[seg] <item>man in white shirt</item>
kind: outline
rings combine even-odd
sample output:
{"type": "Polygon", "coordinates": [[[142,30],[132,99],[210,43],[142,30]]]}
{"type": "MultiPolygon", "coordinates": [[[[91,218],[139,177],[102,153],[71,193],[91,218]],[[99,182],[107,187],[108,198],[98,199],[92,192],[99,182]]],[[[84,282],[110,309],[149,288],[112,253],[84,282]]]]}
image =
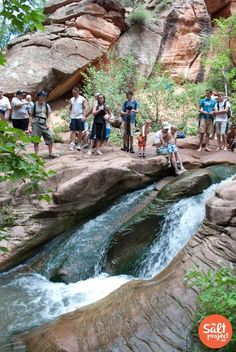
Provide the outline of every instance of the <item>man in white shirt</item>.
{"type": "Polygon", "coordinates": [[[73,149],[81,150],[82,133],[84,130],[84,124],[86,117],[87,102],[85,98],[84,97],[80,95],[80,91],[79,88],[75,87],[72,89],[73,96],[70,100],[69,110],[70,116],[70,122],[71,138],[71,142],[69,146],[69,150],[75,150],[73,149]],[[76,135],[77,133],[79,143],[77,147],[75,143],[76,139],[76,135]]]}
{"type": "Polygon", "coordinates": [[[29,114],[27,109],[28,103],[24,98],[24,91],[20,90],[17,90],[16,95],[12,100],[12,123],[14,128],[20,129],[24,131],[28,131],[29,119],[29,114]]]}
{"type": "Polygon", "coordinates": [[[1,116],[3,120],[8,120],[10,113],[11,109],[11,105],[9,99],[3,95],[4,92],[2,88],[0,88],[0,116],[1,116]]]}
{"type": "Polygon", "coordinates": [[[228,112],[230,108],[230,104],[228,100],[224,100],[224,94],[220,92],[219,94],[218,92],[218,101],[215,106],[215,110],[214,112],[215,118],[215,122],[217,138],[218,147],[217,147],[216,151],[218,151],[223,148],[224,151],[227,151],[227,139],[226,134],[228,118],[228,112]]]}

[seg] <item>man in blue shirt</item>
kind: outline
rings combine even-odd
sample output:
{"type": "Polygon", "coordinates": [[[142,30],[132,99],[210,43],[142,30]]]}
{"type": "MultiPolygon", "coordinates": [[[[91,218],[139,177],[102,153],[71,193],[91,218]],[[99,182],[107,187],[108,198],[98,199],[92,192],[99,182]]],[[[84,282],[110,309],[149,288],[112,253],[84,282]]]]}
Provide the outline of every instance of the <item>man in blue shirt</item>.
{"type": "Polygon", "coordinates": [[[134,153],[133,145],[135,130],[135,126],[136,116],[139,111],[139,104],[133,97],[133,92],[131,91],[127,91],[126,96],[127,99],[123,104],[121,112],[122,120],[123,142],[123,148],[120,149],[131,153],[134,153]]]}
{"type": "Polygon", "coordinates": [[[199,111],[200,115],[199,132],[199,147],[198,151],[200,152],[202,149],[203,140],[205,134],[205,150],[207,151],[211,151],[209,148],[209,144],[210,134],[212,133],[213,127],[214,112],[215,108],[216,101],[212,97],[212,91],[208,89],[207,91],[206,89],[206,97],[200,101],[199,111]]]}

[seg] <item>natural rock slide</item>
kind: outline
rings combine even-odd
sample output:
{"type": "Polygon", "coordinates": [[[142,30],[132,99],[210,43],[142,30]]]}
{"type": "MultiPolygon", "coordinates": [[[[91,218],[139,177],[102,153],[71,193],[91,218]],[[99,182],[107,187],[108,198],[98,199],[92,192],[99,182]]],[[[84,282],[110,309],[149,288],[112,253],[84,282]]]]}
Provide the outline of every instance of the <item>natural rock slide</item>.
{"type": "MultiPolygon", "coordinates": [[[[149,155],[145,160],[134,158],[116,148],[104,149],[105,154],[100,158],[89,158],[86,154],[74,153],[68,153],[67,146],[58,144],[55,148],[63,154],[59,159],[48,162],[48,168],[55,170],[57,174],[50,179],[45,186],[53,190],[53,204],[49,204],[36,200],[30,200],[24,196],[25,185],[14,185],[16,197],[11,193],[12,185],[1,183],[1,199],[2,204],[11,202],[13,206],[12,211],[15,224],[7,233],[10,242],[5,244],[9,247],[9,253],[0,254],[0,271],[10,267],[30,256],[30,252],[50,239],[78,224],[103,208],[113,200],[121,195],[154,182],[168,175],[166,168],[167,163],[166,158],[153,156],[155,152],[154,147],[148,151],[149,155]]],[[[179,142],[184,165],[189,169],[201,168],[217,164],[236,164],[236,153],[204,153],[200,154],[196,151],[197,141],[191,137],[179,142]]]]}
{"type": "Polygon", "coordinates": [[[132,281],[122,286],[102,300],[61,317],[54,322],[33,330],[21,338],[28,351],[40,352],[55,351],[66,352],[105,351],[120,352],[136,351],[144,352],[159,351],[168,352],[191,351],[191,343],[190,332],[195,306],[196,290],[188,289],[184,284],[185,272],[194,265],[199,265],[205,272],[209,269],[215,270],[223,264],[236,264],[236,224],[235,220],[236,212],[236,179],[218,188],[215,193],[208,201],[206,205],[206,215],[203,224],[197,233],[163,272],[150,281],[132,281]]]}

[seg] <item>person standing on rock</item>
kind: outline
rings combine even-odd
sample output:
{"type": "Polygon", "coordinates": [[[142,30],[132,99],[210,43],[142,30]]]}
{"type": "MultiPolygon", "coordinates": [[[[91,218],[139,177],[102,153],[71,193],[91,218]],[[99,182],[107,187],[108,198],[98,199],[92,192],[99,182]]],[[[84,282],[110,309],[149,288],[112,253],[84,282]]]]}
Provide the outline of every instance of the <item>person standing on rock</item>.
{"type": "Polygon", "coordinates": [[[106,103],[104,95],[100,94],[98,98],[98,101],[93,110],[94,120],[92,128],[90,150],[89,148],[88,155],[92,155],[92,149],[96,144],[96,153],[97,155],[101,155],[102,153],[99,149],[101,146],[106,140],[106,119],[108,119],[111,114],[111,113],[110,109],[106,103]]]}
{"type": "Polygon", "coordinates": [[[4,94],[4,90],[1,88],[0,89],[0,114],[3,120],[8,120],[11,110],[11,105],[9,99],[2,94],[4,94]]]}
{"type": "Polygon", "coordinates": [[[16,91],[16,95],[12,100],[12,124],[14,128],[26,131],[28,130],[29,122],[29,114],[27,109],[28,103],[25,98],[25,94],[23,90],[18,90],[16,91]]]}
{"type": "Polygon", "coordinates": [[[69,110],[70,114],[70,124],[71,138],[71,142],[69,146],[69,150],[75,150],[73,149],[81,150],[82,134],[84,130],[84,123],[86,119],[86,115],[87,103],[86,99],[82,96],[80,94],[80,90],[78,87],[74,87],[72,91],[73,96],[70,100],[69,110]],[[76,133],[78,137],[78,145],[76,146],[75,142],[76,140],[76,133]]]}
{"type": "MultiPolygon", "coordinates": [[[[30,115],[30,125],[29,130],[33,136],[41,138],[43,136],[45,143],[48,147],[49,153],[49,158],[54,158],[59,157],[52,153],[53,145],[53,138],[52,134],[50,130],[50,119],[51,109],[50,105],[46,102],[48,94],[44,91],[39,91],[37,95],[38,101],[34,103],[30,115]]],[[[34,142],[35,153],[38,154],[39,148],[39,143],[34,142]]]]}
{"type": "Polygon", "coordinates": [[[122,120],[123,143],[123,148],[121,148],[122,151],[126,151],[131,153],[135,153],[133,147],[135,128],[136,117],[139,112],[139,104],[133,97],[133,92],[131,91],[127,91],[126,95],[126,99],[127,98],[123,104],[121,112],[122,120]]]}
{"type": "Polygon", "coordinates": [[[224,100],[224,94],[220,92],[219,94],[218,92],[218,100],[215,106],[215,121],[217,140],[218,146],[216,150],[217,151],[218,151],[223,148],[224,151],[227,151],[227,139],[226,134],[227,136],[227,131],[228,113],[230,109],[230,104],[228,100],[224,100]]]}
{"type": "Polygon", "coordinates": [[[212,90],[207,89],[209,90],[206,90],[206,97],[200,101],[199,111],[200,115],[199,132],[199,147],[198,151],[201,152],[204,138],[204,134],[205,136],[205,150],[209,152],[211,151],[209,148],[209,140],[213,130],[213,126],[214,112],[216,103],[215,99],[212,98],[212,90]]]}

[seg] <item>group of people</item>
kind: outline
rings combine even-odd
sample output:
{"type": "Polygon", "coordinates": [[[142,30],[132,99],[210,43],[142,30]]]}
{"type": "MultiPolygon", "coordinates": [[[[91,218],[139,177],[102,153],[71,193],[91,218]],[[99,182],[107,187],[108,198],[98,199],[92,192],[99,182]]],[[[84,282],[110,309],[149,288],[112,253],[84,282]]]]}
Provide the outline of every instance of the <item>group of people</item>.
{"type": "MultiPolygon", "coordinates": [[[[52,133],[50,129],[50,123],[51,107],[47,102],[47,98],[48,94],[42,90],[37,93],[37,101],[33,103],[31,95],[27,95],[23,90],[17,90],[15,96],[10,103],[9,99],[4,95],[3,89],[0,89],[0,115],[1,119],[6,120],[11,120],[14,128],[19,129],[40,139],[43,136],[45,143],[48,147],[49,154],[49,158],[55,158],[58,156],[52,153],[53,147],[53,137],[52,133]]],[[[39,150],[39,143],[34,141],[34,148],[36,154],[39,150]]]]}
{"type": "MultiPolygon", "coordinates": [[[[91,155],[94,150],[97,155],[102,155],[101,146],[108,143],[111,131],[111,123],[113,116],[110,108],[106,101],[106,97],[102,94],[96,93],[94,97],[94,101],[90,110],[88,103],[78,87],[74,87],[72,91],[72,97],[69,103],[69,121],[70,137],[69,150],[81,150],[83,146],[88,148],[88,154],[91,155]],[[87,119],[91,114],[93,118],[91,129],[87,119]]],[[[33,136],[44,138],[45,143],[48,147],[50,159],[58,156],[52,153],[53,145],[53,136],[50,126],[50,122],[51,108],[47,101],[48,94],[42,90],[37,93],[37,98],[36,102],[32,102],[32,97],[21,90],[17,90],[15,96],[10,103],[9,99],[3,94],[3,90],[0,88],[0,114],[1,118],[7,120],[11,119],[14,128],[20,129],[33,136]]],[[[236,126],[233,124],[229,130],[230,115],[231,107],[228,99],[221,92],[214,98],[211,90],[206,90],[206,96],[200,101],[199,110],[199,153],[202,149],[205,136],[205,150],[210,152],[209,143],[211,137],[213,140],[216,133],[218,145],[217,151],[221,149],[226,150],[230,149],[233,150],[236,146],[236,126]]],[[[176,175],[185,171],[176,145],[177,131],[176,126],[171,126],[168,122],[164,122],[161,130],[156,133],[154,146],[155,144],[158,155],[164,155],[167,157],[169,166],[173,165],[176,175]]],[[[135,153],[134,146],[134,139],[136,127],[136,122],[140,107],[139,103],[134,97],[133,91],[126,91],[126,98],[121,108],[120,113],[122,121],[121,126],[123,141],[123,146],[120,150],[131,153],[135,153]]],[[[140,130],[138,137],[138,156],[144,159],[146,149],[147,137],[150,131],[151,125],[151,120],[146,120],[140,130]]],[[[39,146],[38,142],[34,142],[34,149],[38,154],[39,146]]]]}
{"type": "Polygon", "coordinates": [[[218,145],[216,151],[222,150],[227,151],[228,149],[233,150],[236,146],[236,137],[235,133],[236,127],[233,123],[230,127],[231,119],[231,108],[229,98],[224,96],[222,92],[217,93],[214,97],[212,90],[207,89],[205,96],[200,102],[199,110],[199,147],[198,151],[201,152],[203,147],[204,138],[205,136],[205,150],[211,153],[211,149],[209,148],[210,140],[215,138],[215,134],[217,137],[217,143],[218,145]]]}
{"type": "MultiPolygon", "coordinates": [[[[88,109],[88,104],[86,100],[81,94],[79,88],[74,87],[72,91],[73,96],[70,100],[69,108],[71,139],[69,147],[69,151],[74,149],[81,150],[81,145],[85,137],[90,141],[89,146],[88,154],[91,155],[94,149],[97,155],[101,155],[102,153],[100,147],[108,142],[111,130],[111,123],[113,116],[110,108],[106,101],[106,97],[102,94],[96,93],[94,97],[94,101],[92,109],[88,109]],[[87,117],[93,114],[93,121],[91,130],[89,134],[89,126],[87,122],[87,117]],[[77,139],[78,143],[75,143],[77,139]]],[[[133,97],[133,91],[127,91],[126,95],[126,99],[121,109],[122,125],[121,127],[123,136],[123,145],[122,150],[127,152],[134,153],[134,149],[133,145],[134,141],[135,127],[136,116],[139,111],[139,104],[133,97]]]]}

